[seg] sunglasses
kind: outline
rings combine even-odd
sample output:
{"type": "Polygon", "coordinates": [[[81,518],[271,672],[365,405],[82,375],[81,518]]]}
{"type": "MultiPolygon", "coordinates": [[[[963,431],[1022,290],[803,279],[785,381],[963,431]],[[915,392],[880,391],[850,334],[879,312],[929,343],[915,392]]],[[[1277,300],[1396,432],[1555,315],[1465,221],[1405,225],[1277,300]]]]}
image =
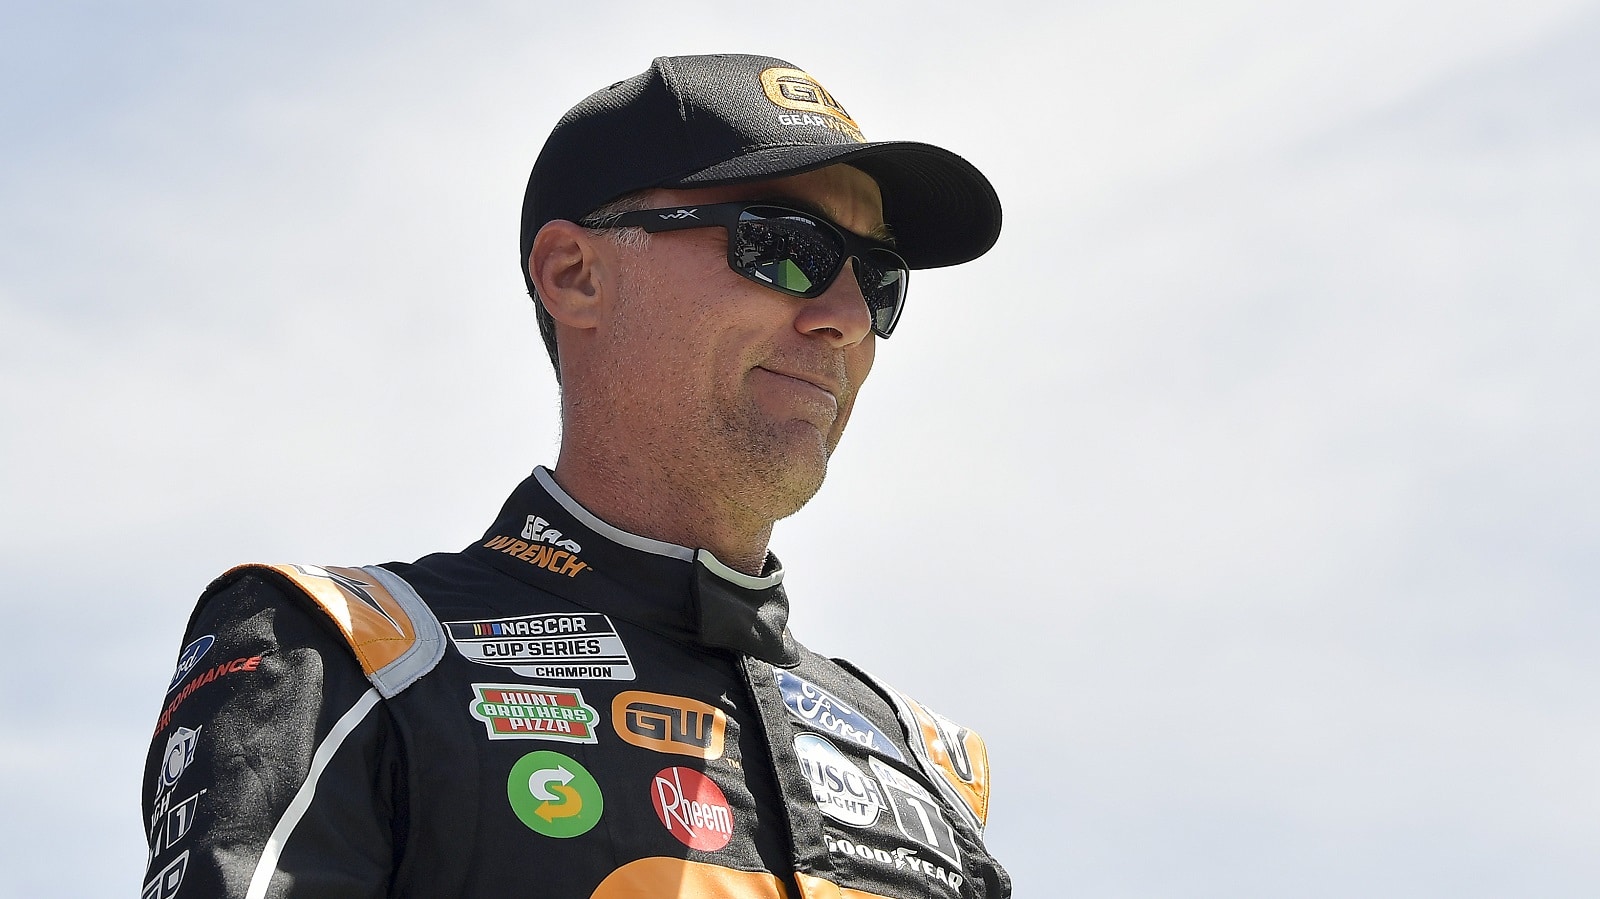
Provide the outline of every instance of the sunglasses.
{"type": "Polygon", "coordinates": [[[723,226],[729,234],[727,260],[730,268],[745,278],[789,296],[809,299],[822,295],[838,277],[847,260],[855,260],[854,271],[871,316],[873,333],[885,338],[891,335],[903,309],[910,269],[905,260],[885,244],[861,237],[813,213],[764,202],[736,202],[632,211],[599,224],[584,223],[587,228],[639,227],[650,233],[723,226]]]}

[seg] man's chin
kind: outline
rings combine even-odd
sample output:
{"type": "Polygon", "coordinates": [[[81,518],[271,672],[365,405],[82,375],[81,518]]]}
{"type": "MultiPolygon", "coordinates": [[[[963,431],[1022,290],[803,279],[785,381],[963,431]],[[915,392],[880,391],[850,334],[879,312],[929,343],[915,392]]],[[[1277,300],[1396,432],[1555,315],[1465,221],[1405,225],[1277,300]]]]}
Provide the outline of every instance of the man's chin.
{"type": "Polygon", "coordinates": [[[772,496],[773,503],[772,516],[773,520],[781,520],[796,513],[820,491],[826,471],[825,461],[819,470],[811,471],[792,471],[791,476],[774,490],[772,496]]]}
{"type": "Polygon", "coordinates": [[[764,491],[772,520],[785,518],[795,513],[820,490],[826,475],[828,459],[832,449],[826,436],[808,424],[791,421],[792,428],[786,429],[785,438],[751,461],[752,472],[764,491]]]}

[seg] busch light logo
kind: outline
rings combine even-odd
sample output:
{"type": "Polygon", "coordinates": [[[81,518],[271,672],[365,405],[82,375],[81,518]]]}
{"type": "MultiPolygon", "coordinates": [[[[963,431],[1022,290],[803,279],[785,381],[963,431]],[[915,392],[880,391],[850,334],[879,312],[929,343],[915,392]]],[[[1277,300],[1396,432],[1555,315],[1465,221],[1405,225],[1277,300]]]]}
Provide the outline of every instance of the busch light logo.
{"type": "Polygon", "coordinates": [[[774,668],[774,674],[785,704],[791,714],[804,725],[833,735],[899,761],[904,761],[903,755],[881,730],[852,707],[823,689],[785,670],[774,668]]]}
{"type": "Polygon", "coordinates": [[[813,797],[823,813],[843,823],[858,827],[873,824],[884,807],[884,799],[877,783],[863,772],[826,739],[813,734],[801,734],[795,737],[794,746],[801,768],[813,791],[813,797]]]}
{"type": "Polygon", "coordinates": [[[197,666],[200,660],[213,644],[215,639],[214,635],[206,635],[197,639],[184,648],[179,657],[174,674],[170,682],[167,693],[171,693],[197,666]]]}

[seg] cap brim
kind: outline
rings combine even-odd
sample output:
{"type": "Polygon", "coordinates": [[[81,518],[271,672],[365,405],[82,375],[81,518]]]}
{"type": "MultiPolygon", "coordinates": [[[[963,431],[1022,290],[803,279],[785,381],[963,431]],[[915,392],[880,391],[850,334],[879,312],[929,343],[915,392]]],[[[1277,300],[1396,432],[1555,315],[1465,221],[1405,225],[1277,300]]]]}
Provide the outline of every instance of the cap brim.
{"type": "Polygon", "coordinates": [[[986,253],[997,241],[1001,226],[1001,208],[998,196],[988,179],[967,160],[943,148],[923,143],[894,141],[856,144],[768,146],[659,185],[665,187],[696,187],[764,180],[848,162],[874,178],[883,196],[885,220],[894,236],[896,249],[914,270],[965,263],[986,253]]]}

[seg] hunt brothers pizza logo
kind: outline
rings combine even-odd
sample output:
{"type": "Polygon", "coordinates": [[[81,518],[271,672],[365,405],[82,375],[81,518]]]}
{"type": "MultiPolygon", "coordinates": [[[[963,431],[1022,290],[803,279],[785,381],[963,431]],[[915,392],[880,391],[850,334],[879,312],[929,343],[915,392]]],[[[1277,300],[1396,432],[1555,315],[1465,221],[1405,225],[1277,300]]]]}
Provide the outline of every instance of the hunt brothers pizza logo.
{"type": "Polygon", "coordinates": [[[542,739],[581,743],[597,743],[594,727],[599,718],[597,710],[585,703],[580,690],[541,686],[494,684],[473,684],[474,698],[469,707],[472,716],[485,724],[488,738],[492,740],[517,739],[542,739]]]}

